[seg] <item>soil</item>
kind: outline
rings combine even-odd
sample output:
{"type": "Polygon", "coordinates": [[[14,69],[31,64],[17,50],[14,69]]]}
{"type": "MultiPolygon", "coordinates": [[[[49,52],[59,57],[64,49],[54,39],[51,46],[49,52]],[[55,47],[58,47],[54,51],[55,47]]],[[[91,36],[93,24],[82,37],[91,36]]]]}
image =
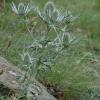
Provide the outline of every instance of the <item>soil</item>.
{"type": "Polygon", "coordinates": [[[50,94],[51,94],[56,98],[58,99],[56,100],[66,100],[66,96],[62,90],[58,87],[51,84],[46,81],[40,81],[47,89],[50,94]]]}

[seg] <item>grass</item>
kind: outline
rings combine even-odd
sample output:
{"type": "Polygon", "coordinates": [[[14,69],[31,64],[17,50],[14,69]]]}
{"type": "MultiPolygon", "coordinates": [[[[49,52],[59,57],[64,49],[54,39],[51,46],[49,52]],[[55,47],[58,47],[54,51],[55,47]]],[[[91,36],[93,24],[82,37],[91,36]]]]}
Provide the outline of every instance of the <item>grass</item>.
{"type": "MultiPolygon", "coordinates": [[[[70,97],[74,97],[78,95],[79,97],[81,91],[85,89],[89,86],[90,87],[95,86],[95,80],[98,79],[99,75],[100,72],[98,71],[93,67],[90,67],[94,65],[91,62],[95,60],[98,60],[99,55],[95,55],[98,54],[100,54],[100,27],[99,29],[100,23],[100,16],[99,12],[100,12],[98,9],[100,9],[99,0],[60,0],[51,0],[54,1],[57,5],[58,7],[66,10],[67,9],[73,12],[73,14],[78,15],[79,17],[76,21],[72,28],[71,26],[72,31],[75,31],[75,34],[82,40],[76,45],[72,46],[72,47],[67,57],[60,58],[60,62],[58,59],[55,65],[53,66],[52,71],[51,71],[47,73],[42,73],[41,77],[38,78],[41,80],[47,79],[51,84],[52,84],[56,85],[60,87],[64,90],[66,95],[70,97]],[[77,32],[77,28],[81,30],[81,32],[77,32]]],[[[3,12],[0,12],[0,55],[5,57],[11,62],[20,67],[21,60],[20,55],[22,53],[24,46],[32,42],[32,39],[28,32],[25,30],[24,25],[22,28],[22,25],[18,23],[16,25],[17,20],[16,16],[12,13],[9,4],[6,5],[8,5],[3,12]],[[9,43],[11,42],[11,44],[9,47],[9,43]]],[[[39,4],[38,1],[40,0],[34,0],[33,2],[40,6],[42,9],[43,7],[43,6],[47,0],[41,0],[39,4]]]]}

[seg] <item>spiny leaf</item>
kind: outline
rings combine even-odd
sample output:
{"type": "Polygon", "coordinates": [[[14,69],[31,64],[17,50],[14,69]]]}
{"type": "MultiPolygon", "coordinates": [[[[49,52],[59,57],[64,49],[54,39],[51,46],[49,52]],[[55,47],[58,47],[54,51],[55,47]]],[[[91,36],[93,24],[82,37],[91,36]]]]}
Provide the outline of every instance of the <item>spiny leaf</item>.
{"type": "Polygon", "coordinates": [[[44,8],[45,14],[50,17],[51,17],[53,10],[54,12],[55,6],[53,2],[47,2],[47,3],[44,8]]]}

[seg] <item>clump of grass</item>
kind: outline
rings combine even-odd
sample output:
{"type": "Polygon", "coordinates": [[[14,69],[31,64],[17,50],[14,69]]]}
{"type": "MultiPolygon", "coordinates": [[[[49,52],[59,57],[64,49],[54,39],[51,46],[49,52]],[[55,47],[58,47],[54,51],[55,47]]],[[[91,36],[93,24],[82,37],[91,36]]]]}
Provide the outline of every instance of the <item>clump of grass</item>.
{"type": "Polygon", "coordinates": [[[99,100],[100,98],[100,90],[98,89],[90,89],[86,91],[82,94],[81,99],[82,100],[99,100]]]}

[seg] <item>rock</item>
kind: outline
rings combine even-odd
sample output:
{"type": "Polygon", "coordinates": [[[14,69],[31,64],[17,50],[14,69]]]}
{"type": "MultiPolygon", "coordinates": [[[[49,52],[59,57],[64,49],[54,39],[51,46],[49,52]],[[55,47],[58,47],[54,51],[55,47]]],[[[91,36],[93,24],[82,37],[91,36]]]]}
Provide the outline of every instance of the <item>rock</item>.
{"type": "MultiPolygon", "coordinates": [[[[18,96],[20,95],[21,97],[21,95],[23,92],[22,86],[24,84],[22,83],[19,81],[18,82],[18,78],[17,80],[18,76],[24,76],[25,74],[26,73],[15,66],[11,64],[6,60],[4,58],[0,57],[0,84],[1,84],[5,87],[9,89],[14,92],[15,95],[18,96]]],[[[36,100],[58,100],[52,96],[52,95],[48,93],[46,88],[33,77],[35,76],[32,76],[32,79],[31,77],[29,81],[31,82],[28,84],[27,93],[27,95],[33,97],[31,96],[35,97],[34,96],[38,99],[36,100]]]]}

